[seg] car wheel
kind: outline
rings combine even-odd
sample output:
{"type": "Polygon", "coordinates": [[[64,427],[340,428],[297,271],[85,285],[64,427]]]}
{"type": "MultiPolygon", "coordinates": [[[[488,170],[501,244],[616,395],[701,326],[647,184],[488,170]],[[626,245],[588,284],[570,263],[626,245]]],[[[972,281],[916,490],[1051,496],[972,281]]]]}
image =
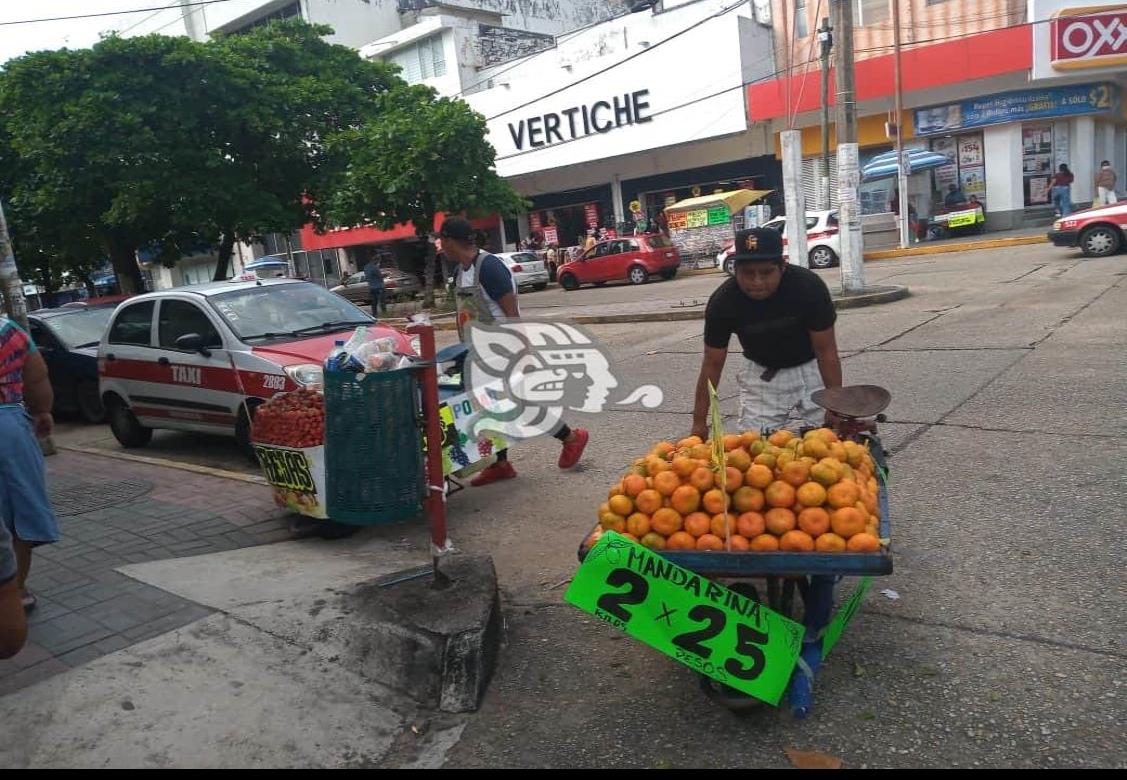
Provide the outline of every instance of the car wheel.
{"type": "Polygon", "coordinates": [[[573,291],[579,288],[579,284],[577,279],[573,274],[565,273],[560,278],[560,284],[563,289],[567,291],[573,291]]]}
{"type": "Polygon", "coordinates": [[[1093,257],[1105,257],[1116,253],[1120,247],[1120,238],[1116,230],[1108,226],[1098,225],[1085,230],[1080,236],[1079,245],[1084,256],[1093,257]]]}
{"type": "Polygon", "coordinates": [[[820,246],[811,250],[808,256],[809,262],[811,267],[821,269],[829,268],[837,264],[837,256],[830,247],[820,246]]]}
{"type": "Polygon", "coordinates": [[[725,259],[723,266],[724,272],[729,275],[733,275],[734,271],[734,265],[733,261],[730,257],[725,259]]]}
{"type": "Polygon", "coordinates": [[[660,273],[661,278],[666,281],[671,280],[675,277],[677,273],[677,269],[668,269],[670,270],[665,270],[660,273]]]}
{"type": "Polygon", "coordinates": [[[540,283],[533,285],[533,288],[538,291],[541,291],[547,288],[548,284],[546,283],[540,283]]]}
{"type": "Polygon", "coordinates": [[[927,229],[927,240],[941,240],[947,238],[949,234],[946,228],[941,225],[929,225],[927,229]]]}
{"type": "Polygon", "coordinates": [[[257,460],[251,439],[251,426],[255,411],[262,401],[256,399],[252,399],[241,405],[237,417],[235,431],[235,437],[239,447],[253,463],[257,460]]]}
{"type": "Polygon", "coordinates": [[[643,267],[639,265],[635,265],[630,268],[627,275],[627,280],[632,284],[637,285],[645,283],[649,278],[649,272],[643,267]]]}
{"type": "Polygon", "coordinates": [[[79,383],[77,387],[77,403],[80,414],[85,421],[92,424],[100,424],[106,421],[106,411],[99,394],[98,382],[87,380],[79,383]]]}
{"type": "Polygon", "coordinates": [[[107,404],[107,410],[111,431],[118,442],[125,448],[137,448],[145,446],[151,441],[153,430],[141,425],[124,401],[119,398],[113,397],[107,404]]]}

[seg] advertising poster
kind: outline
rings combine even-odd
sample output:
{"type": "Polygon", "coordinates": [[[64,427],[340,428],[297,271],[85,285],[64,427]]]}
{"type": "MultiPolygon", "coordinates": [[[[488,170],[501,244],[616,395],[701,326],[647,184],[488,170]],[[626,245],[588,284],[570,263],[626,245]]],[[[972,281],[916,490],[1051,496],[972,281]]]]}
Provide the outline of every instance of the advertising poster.
{"type": "Polygon", "coordinates": [[[970,166],[979,166],[984,164],[983,140],[980,134],[963,135],[957,139],[958,147],[958,163],[961,169],[970,166]]]}

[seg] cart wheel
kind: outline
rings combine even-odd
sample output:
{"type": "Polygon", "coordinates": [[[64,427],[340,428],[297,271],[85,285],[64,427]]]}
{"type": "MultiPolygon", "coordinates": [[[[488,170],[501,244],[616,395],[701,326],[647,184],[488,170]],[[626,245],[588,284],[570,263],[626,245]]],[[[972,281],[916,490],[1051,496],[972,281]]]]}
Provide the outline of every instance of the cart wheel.
{"type": "Polygon", "coordinates": [[[762,707],[765,703],[760,700],[745,694],[704,675],[699,675],[699,682],[702,692],[711,700],[733,712],[748,712],[762,707]]]}

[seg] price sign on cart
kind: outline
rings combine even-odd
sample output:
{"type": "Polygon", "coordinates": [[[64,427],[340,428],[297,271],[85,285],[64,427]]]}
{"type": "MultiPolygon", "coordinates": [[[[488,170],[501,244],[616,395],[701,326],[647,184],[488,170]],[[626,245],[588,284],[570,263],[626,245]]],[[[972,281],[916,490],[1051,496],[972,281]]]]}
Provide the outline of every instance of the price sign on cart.
{"type": "Polygon", "coordinates": [[[733,591],[666,560],[650,550],[609,531],[589,551],[565,595],[565,600],[695,670],[755,698],[776,705],[785,691],[801,650],[803,626],[733,591]]]}

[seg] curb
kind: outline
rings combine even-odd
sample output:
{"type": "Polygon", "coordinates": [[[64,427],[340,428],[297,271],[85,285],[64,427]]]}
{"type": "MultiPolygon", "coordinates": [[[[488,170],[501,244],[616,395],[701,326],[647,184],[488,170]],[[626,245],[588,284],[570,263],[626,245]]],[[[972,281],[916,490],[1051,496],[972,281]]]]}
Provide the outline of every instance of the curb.
{"type": "MultiPolygon", "coordinates": [[[[681,311],[672,311],[644,314],[629,314],[582,315],[558,320],[576,324],[607,324],[687,321],[704,319],[704,305],[681,311]]],[[[840,310],[856,308],[902,300],[910,295],[909,287],[899,285],[873,287],[872,291],[846,297],[835,296],[833,300],[836,309],[840,310]]],[[[454,330],[452,323],[449,327],[441,328],[436,325],[436,330],[454,330]]]]}
{"type": "Polygon", "coordinates": [[[104,457],[124,461],[180,470],[198,474],[263,486],[269,485],[263,476],[246,474],[217,468],[179,462],[166,459],[105,450],[75,445],[58,445],[58,449],[73,452],[104,457]]]}
{"type": "Polygon", "coordinates": [[[905,249],[894,249],[869,252],[864,255],[865,260],[881,260],[969,251],[1048,243],[1048,238],[1044,235],[1032,235],[1026,236],[980,240],[950,244],[940,244],[927,247],[913,247],[905,249]]]}

